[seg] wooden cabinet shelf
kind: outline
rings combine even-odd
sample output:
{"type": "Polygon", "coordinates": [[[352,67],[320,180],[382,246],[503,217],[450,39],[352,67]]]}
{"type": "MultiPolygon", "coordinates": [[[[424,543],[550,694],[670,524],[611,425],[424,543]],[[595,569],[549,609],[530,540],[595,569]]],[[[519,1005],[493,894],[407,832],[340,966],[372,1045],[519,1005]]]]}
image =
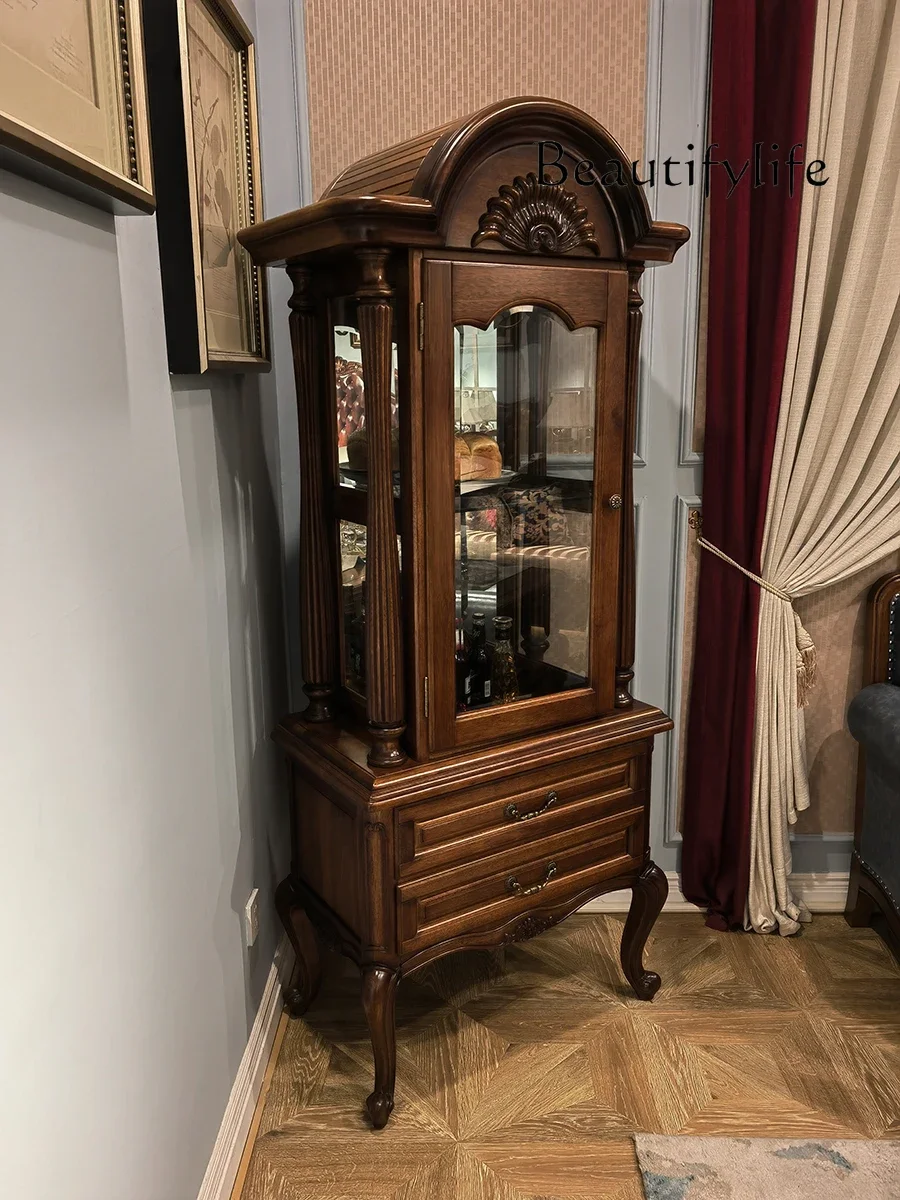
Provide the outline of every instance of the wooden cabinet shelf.
{"type": "Polygon", "coordinates": [[[298,958],[286,1002],[296,1015],[310,1002],[317,982],[314,925],[359,962],[377,1077],[367,1108],[376,1127],[384,1125],[392,1110],[395,1066],[393,1000],[401,974],[460,947],[497,945],[534,935],[602,891],[629,886],[635,895],[622,942],[622,968],[640,998],[651,999],[660,981],[641,964],[644,942],[665,897],[665,879],[649,859],[650,756],[654,737],[672,724],[659,710],[632,699],[635,599],[632,461],[641,313],[639,282],[646,263],[671,261],[688,230],[652,221],[639,185],[576,181],[575,163],[619,160],[630,181],[630,166],[610,134],[583,113],[554,101],[512,100],[347,168],[318,203],[243,231],[239,237],[258,264],[284,263],[294,287],[290,305],[300,432],[300,631],[306,710],[285,716],[275,733],[291,764],[292,867],[276,898],[298,958]],[[538,141],[557,140],[568,182],[536,179],[538,141]]]}

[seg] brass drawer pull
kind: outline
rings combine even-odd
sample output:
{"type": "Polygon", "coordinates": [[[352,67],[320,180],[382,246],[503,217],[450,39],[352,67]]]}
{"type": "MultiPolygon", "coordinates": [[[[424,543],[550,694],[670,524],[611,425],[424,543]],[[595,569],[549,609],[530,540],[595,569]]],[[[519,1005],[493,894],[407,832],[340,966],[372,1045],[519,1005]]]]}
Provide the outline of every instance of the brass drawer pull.
{"type": "Polygon", "coordinates": [[[552,861],[547,864],[543,880],[535,885],[523,889],[516,876],[510,876],[507,880],[507,889],[514,894],[520,896],[526,896],[534,894],[544,889],[550,881],[557,873],[557,865],[552,861]]]}
{"type": "Polygon", "coordinates": [[[541,814],[546,811],[555,804],[558,798],[558,793],[550,790],[543,804],[538,808],[522,814],[514,803],[509,803],[504,810],[507,818],[514,821],[522,821],[531,819],[541,814]]]}

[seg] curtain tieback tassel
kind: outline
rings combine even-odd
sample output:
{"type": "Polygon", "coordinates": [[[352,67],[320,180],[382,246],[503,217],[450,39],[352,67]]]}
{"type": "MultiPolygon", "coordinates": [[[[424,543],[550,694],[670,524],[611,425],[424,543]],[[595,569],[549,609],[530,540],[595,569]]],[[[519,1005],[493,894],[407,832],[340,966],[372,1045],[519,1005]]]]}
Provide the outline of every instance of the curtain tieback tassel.
{"type": "Polygon", "coordinates": [[[808,707],[809,697],[816,681],[817,671],[817,651],[812,639],[793,607],[793,599],[789,593],[743,566],[701,535],[697,539],[698,545],[716,556],[736,569],[763,589],[769,592],[791,606],[795,624],[796,668],[797,677],[798,707],[808,707]]]}

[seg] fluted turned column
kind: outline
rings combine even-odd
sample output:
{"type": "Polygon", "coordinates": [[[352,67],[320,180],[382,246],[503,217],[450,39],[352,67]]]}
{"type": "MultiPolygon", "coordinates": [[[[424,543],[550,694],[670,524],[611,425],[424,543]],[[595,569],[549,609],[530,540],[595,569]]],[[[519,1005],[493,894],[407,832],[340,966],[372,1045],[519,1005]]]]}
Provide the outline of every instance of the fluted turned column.
{"type": "Polygon", "coordinates": [[[627,708],[634,704],[629,687],[634,676],[635,642],[635,546],[633,470],[639,355],[643,301],[638,287],[643,267],[629,267],[629,284],[627,338],[626,415],[624,432],[619,591],[619,607],[615,707],[627,708]]]}
{"type": "Polygon", "coordinates": [[[293,285],[290,301],[290,328],[294,361],[298,418],[300,474],[299,581],[301,636],[301,664],[309,705],[303,715],[308,721],[329,722],[334,716],[336,642],[333,591],[333,551],[328,534],[325,500],[325,468],[322,417],[323,396],[320,363],[319,329],[311,290],[312,276],[308,268],[288,265],[287,271],[293,285]]]}
{"type": "Polygon", "coordinates": [[[386,766],[397,765],[407,760],[399,742],[405,729],[400,617],[400,583],[394,510],[391,434],[392,321],[391,290],[385,275],[387,250],[359,250],[362,281],[356,293],[363,368],[368,455],[366,570],[367,613],[366,617],[367,719],[374,742],[367,758],[371,765],[386,766]]]}

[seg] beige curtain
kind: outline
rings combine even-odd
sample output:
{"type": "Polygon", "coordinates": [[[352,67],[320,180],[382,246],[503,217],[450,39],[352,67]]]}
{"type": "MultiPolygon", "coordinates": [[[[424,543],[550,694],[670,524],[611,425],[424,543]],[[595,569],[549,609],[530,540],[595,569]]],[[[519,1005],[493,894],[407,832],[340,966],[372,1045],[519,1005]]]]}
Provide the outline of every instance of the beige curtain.
{"type": "MultiPolygon", "coordinates": [[[[900,141],[900,0],[819,0],[807,156],[818,154],[827,163],[825,187],[805,185],[791,323],[763,545],[761,576],[794,599],[847,579],[900,545],[900,141]]],[[[751,818],[751,857],[747,925],[760,932],[794,933],[809,914],[791,893],[789,827],[809,804],[803,713],[797,687],[814,663],[814,651],[789,601],[761,588],[751,818]]]]}

